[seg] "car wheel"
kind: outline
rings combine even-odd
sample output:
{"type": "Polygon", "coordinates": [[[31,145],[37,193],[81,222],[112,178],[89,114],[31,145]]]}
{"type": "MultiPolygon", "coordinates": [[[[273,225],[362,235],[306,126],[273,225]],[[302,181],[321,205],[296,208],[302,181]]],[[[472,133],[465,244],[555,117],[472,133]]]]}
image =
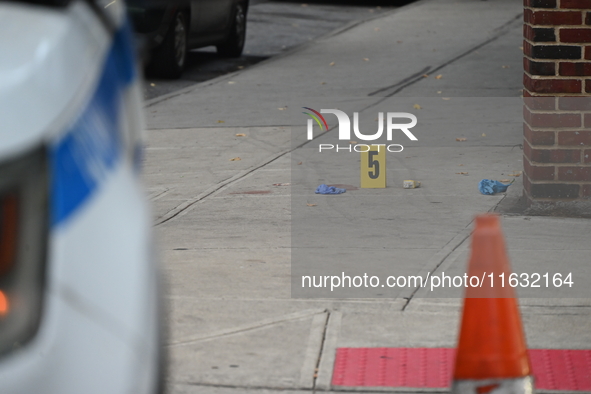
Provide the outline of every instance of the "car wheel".
{"type": "Polygon", "coordinates": [[[187,16],[184,12],[178,11],[174,16],[173,20],[162,44],[153,52],[151,61],[148,67],[148,74],[164,78],[176,79],[180,77],[184,69],[186,63],[188,50],[188,29],[187,16]]]}
{"type": "Polygon", "coordinates": [[[227,57],[240,57],[244,47],[246,35],[246,11],[245,7],[242,3],[238,3],[235,9],[233,21],[228,38],[222,43],[216,46],[219,55],[227,57]]]}

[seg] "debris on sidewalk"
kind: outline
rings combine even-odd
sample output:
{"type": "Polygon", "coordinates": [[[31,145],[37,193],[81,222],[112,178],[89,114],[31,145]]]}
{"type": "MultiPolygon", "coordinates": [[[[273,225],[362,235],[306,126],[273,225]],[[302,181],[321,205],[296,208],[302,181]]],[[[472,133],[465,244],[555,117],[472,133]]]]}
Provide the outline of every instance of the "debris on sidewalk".
{"type": "Polygon", "coordinates": [[[318,205],[316,204],[308,203],[306,205],[309,207],[313,207],[318,205]]]}
{"type": "Polygon", "coordinates": [[[237,137],[246,137],[246,134],[244,133],[239,133],[234,135],[237,137]]]}
{"type": "Polygon", "coordinates": [[[462,138],[456,138],[456,141],[461,142],[463,142],[467,140],[467,138],[466,138],[460,137],[462,138]]]}
{"type": "Polygon", "coordinates": [[[440,74],[436,76],[435,79],[439,79],[438,80],[442,78],[442,74],[440,74]]]}
{"type": "Polygon", "coordinates": [[[422,109],[422,107],[418,104],[414,104],[413,107],[415,109],[422,109]]]}
{"type": "Polygon", "coordinates": [[[273,184],[273,186],[289,186],[292,184],[290,183],[277,183],[273,184]]]}
{"type": "Polygon", "coordinates": [[[479,182],[478,188],[480,192],[485,195],[493,195],[497,193],[501,193],[506,191],[508,187],[512,184],[512,182],[508,184],[504,184],[498,181],[488,179],[484,179],[479,182]]]}
{"type": "Polygon", "coordinates": [[[411,189],[418,188],[421,186],[421,182],[420,181],[410,180],[404,180],[403,184],[403,188],[406,189],[411,189]]]}
{"type": "Polygon", "coordinates": [[[230,159],[230,161],[239,161],[242,159],[240,157],[237,157],[230,159]]]}
{"type": "Polygon", "coordinates": [[[456,174],[463,175],[467,175],[470,173],[466,172],[456,172],[456,174]]]}
{"type": "Polygon", "coordinates": [[[521,176],[522,172],[523,171],[517,171],[519,172],[515,172],[508,174],[508,176],[517,177],[521,176]]]}
{"type": "Polygon", "coordinates": [[[325,184],[320,184],[322,185],[319,185],[315,192],[317,194],[338,194],[345,193],[347,189],[338,188],[333,186],[329,186],[325,184]]]}

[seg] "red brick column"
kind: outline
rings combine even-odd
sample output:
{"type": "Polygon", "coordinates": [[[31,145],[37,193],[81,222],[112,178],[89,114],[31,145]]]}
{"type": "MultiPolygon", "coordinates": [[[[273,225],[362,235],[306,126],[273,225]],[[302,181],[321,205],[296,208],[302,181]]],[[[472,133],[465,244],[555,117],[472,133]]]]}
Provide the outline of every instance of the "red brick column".
{"type": "Polygon", "coordinates": [[[541,212],[591,215],[591,0],[524,0],[524,169],[524,195],[531,210],[541,212]]]}

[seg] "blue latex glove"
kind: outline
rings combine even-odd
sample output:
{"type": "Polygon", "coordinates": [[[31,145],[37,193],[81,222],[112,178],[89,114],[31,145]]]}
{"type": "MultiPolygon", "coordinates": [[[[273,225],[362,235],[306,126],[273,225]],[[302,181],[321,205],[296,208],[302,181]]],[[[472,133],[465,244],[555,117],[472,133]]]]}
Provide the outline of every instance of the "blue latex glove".
{"type": "Polygon", "coordinates": [[[337,188],[333,186],[327,186],[326,184],[323,184],[319,185],[315,192],[317,194],[340,194],[346,192],[346,190],[347,189],[337,188]]]}
{"type": "Polygon", "coordinates": [[[478,188],[480,192],[485,195],[493,195],[497,193],[501,193],[506,191],[510,184],[504,184],[498,181],[488,179],[484,179],[479,182],[478,188]]]}

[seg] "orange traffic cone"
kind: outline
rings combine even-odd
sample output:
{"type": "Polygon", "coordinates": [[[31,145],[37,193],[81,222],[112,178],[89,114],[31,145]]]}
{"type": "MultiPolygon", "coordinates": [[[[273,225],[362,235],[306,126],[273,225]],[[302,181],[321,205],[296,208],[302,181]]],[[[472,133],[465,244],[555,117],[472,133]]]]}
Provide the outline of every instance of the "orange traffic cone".
{"type": "Polygon", "coordinates": [[[479,286],[468,286],[466,290],[452,389],[452,393],[489,394],[520,394],[533,393],[533,381],[528,353],[516,298],[513,288],[507,283],[511,272],[498,215],[487,214],[476,217],[476,227],[472,236],[472,249],[467,276],[480,278],[479,286]]]}

